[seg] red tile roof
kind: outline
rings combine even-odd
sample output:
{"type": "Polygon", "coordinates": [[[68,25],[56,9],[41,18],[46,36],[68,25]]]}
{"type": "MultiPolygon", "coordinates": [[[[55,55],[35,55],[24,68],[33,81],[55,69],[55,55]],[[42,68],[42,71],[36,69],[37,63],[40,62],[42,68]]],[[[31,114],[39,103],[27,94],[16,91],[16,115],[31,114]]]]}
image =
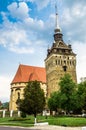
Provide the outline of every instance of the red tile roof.
{"type": "Polygon", "coordinates": [[[45,68],[41,67],[30,66],[26,65],[22,65],[20,64],[17,71],[15,76],[11,84],[15,83],[26,82],[32,81],[36,80],[41,82],[46,83],[46,72],[45,68]]]}

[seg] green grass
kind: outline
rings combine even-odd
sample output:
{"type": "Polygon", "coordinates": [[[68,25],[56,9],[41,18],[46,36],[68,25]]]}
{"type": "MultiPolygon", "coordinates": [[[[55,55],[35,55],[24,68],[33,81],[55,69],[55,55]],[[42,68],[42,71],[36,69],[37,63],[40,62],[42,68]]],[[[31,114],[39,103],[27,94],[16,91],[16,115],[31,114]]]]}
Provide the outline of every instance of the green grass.
{"type": "MultiPolygon", "coordinates": [[[[48,122],[50,126],[51,125],[66,126],[73,126],[71,127],[78,126],[86,126],[86,118],[81,118],[83,117],[79,118],[81,117],[53,117],[51,116],[47,117],[47,119],[43,116],[37,116],[37,122],[48,122]]],[[[34,126],[34,117],[33,116],[29,116],[26,118],[17,118],[19,117],[15,118],[17,117],[13,118],[0,118],[0,125],[16,126],[29,127],[34,126]]]]}
{"type": "Polygon", "coordinates": [[[15,118],[0,118],[0,125],[14,126],[20,126],[25,127],[29,127],[34,125],[34,118],[35,117],[31,116],[27,118],[17,118],[19,117],[15,118]]]}
{"type": "Polygon", "coordinates": [[[56,117],[49,119],[48,120],[49,124],[52,125],[66,126],[73,126],[71,127],[78,126],[85,126],[86,124],[86,118],[82,118],[68,117],[62,117],[54,118],[56,117]]]}

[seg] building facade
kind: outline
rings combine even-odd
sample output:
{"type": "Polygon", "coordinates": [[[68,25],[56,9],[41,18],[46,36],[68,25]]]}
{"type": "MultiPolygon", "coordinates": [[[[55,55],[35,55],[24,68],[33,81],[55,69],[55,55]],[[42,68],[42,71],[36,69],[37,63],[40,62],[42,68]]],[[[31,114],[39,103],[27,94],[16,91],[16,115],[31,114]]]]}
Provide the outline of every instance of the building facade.
{"type": "Polygon", "coordinates": [[[29,81],[34,81],[36,80],[40,82],[40,85],[43,90],[44,90],[45,96],[46,98],[47,93],[46,78],[46,73],[45,68],[39,67],[30,66],[24,65],[19,65],[19,67],[13,80],[11,84],[11,89],[10,102],[9,109],[12,110],[17,110],[17,106],[18,107],[16,103],[17,99],[20,99],[18,98],[22,99],[23,97],[24,89],[29,81]]]}
{"type": "Polygon", "coordinates": [[[47,50],[47,56],[45,60],[46,75],[47,83],[47,89],[48,97],[50,97],[50,94],[55,91],[58,91],[60,89],[59,86],[59,82],[62,76],[63,77],[66,73],[70,74],[74,82],[77,82],[76,73],[76,55],[72,50],[72,49],[71,45],[64,44],[66,43],[63,40],[63,35],[59,26],[58,21],[58,15],[56,12],[56,24],[54,34],[54,41],[52,45],[52,47],[47,50]]]}

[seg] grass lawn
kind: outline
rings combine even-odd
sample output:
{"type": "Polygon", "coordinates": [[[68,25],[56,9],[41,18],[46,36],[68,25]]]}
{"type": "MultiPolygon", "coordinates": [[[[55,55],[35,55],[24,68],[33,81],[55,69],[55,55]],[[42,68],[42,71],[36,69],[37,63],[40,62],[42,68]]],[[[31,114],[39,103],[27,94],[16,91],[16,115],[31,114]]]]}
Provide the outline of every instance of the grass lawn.
{"type": "Polygon", "coordinates": [[[14,126],[19,126],[26,127],[30,127],[34,125],[34,118],[35,117],[31,116],[27,118],[20,118],[22,117],[18,118],[19,117],[15,118],[17,117],[13,118],[0,118],[0,125],[14,126]]]}
{"type": "MultiPolygon", "coordinates": [[[[73,126],[71,127],[78,126],[86,126],[86,118],[82,118],[81,116],[81,118],[79,117],[75,118],[77,117],[53,117],[51,116],[47,117],[47,119],[43,116],[37,116],[37,122],[48,122],[50,126],[51,125],[66,126],[73,126]]],[[[34,126],[34,117],[33,116],[29,116],[26,118],[15,118],[17,117],[13,118],[0,118],[0,125],[4,125],[17,126],[27,127],[34,126]]]]}
{"type": "Polygon", "coordinates": [[[58,117],[60,118],[56,118],[48,119],[49,124],[52,125],[66,126],[73,126],[71,127],[78,126],[85,126],[86,124],[86,118],[82,118],[68,117],[58,117]]]}

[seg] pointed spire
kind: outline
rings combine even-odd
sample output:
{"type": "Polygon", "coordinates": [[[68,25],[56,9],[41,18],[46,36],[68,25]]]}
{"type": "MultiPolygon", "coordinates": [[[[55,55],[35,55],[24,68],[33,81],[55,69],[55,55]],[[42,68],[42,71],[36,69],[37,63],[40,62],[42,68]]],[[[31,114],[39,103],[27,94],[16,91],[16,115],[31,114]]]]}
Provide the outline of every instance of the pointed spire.
{"type": "Polygon", "coordinates": [[[57,5],[55,3],[55,12],[56,16],[55,23],[55,28],[54,33],[55,31],[54,36],[55,43],[57,41],[63,41],[63,37],[62,39],[63,35],[60,28],[58,20],[58,16],[57,9],[57,5]]]}
{"type": "Polygon", "coordinates": [[[56,16],[55,23],[55,33],[61,32],[60,26],[59,25],[58,16],[57,9],[57,5],[55,3],[55,12],[56,16]]]}

